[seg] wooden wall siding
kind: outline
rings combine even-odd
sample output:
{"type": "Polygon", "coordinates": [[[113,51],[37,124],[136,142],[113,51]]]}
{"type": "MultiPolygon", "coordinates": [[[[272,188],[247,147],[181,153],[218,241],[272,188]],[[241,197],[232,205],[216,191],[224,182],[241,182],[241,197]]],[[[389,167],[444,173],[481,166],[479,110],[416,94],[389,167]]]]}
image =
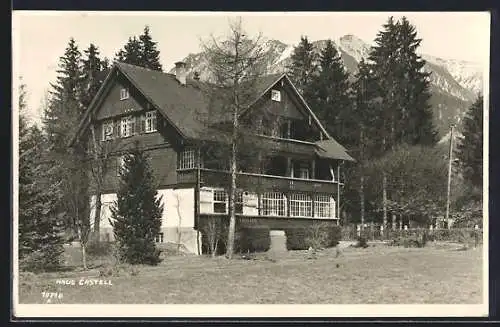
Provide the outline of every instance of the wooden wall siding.
{"type": "MultiPolygon", "coordinates": [[[[271,191],[290,192],[306,192],[319,193],[336,194],[337,188],[336,183],[320,182],[309,180],[302,180],[276,177],[247,175],[243,174],[238,174],[237,179],[237,183],[238,187],[246,191],[253,192],[271,191]]],[[[212,187],[218,187],[227,188],[230,180],[230,174],[223,172],[201,170],[201,186],[212,187]]],[[[196,170],[180,171],[178,175],[178,183],[187,184],[196,183],[196,170]]]]}
{"type": "Polygon", "coordinates": [[[271,89],[266,93],[258,103],[259,110],[266,110],[263,112],[267,113],[293,119],[298,119],[302,120],[307,119],[298,107],[297,103],[291,97],[289,93],[291,90],[287,87],[282,87],[279,82],[275,87],[271,88],[274,90],[277,90],[281,92],[281,101],[279,102],[271,100],[271,89]]]}
{"type": "Polygon", "coordinates": [[[130,83],[125,80],[121,76],[117,76],[114,81],[115,81],[106,95],[96,112],[96,120],[100,120],[128,113],[140,111],[146,109],[146,102],[142,98],[135,90],[130,83]],[[125,87],[129,89],[129,98],[124,100],[120,100],[120,90],[125,87]]]}
{"type": "MultiPolygon", "coordinates": [[[[165,147],[161,148],[157,148],[146,151],[150,160],[150,165],[153,171],[155,181],[158,188],[164,188],[171,187],[177,183],[177,174],[176,170],[177,166],[177,152],[171,147],[165,147]]],[[[103,193],[109,193],[116,192],[119,186],[118,165],[118,156],[113,156],[109,158],[107,174],[105,175],[103,189],[103,193]]]]}

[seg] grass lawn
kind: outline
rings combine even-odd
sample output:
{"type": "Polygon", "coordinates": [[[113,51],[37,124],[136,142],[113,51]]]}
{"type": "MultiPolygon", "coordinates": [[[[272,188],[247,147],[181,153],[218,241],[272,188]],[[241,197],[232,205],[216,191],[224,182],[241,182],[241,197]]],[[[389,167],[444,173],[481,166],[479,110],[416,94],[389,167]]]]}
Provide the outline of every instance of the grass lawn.
{"type": "Polygon", "coordinates": [[[151,304],[373,304],[482,304],[482,248],[458,251],[456,247],[442,247],[430,246],[422,249],[393,247],[378,245],[367,249],[345,248],[337,259],[333,248],[319,252],[317,259],[307,259],[305,251],[291,251],[274,262],[262,258],[257,260],[227,259],[220,257],[214,259],[202,256],[169,256],[158,266],[125,267],[119,274],[108,277],[99,277],[99,269],[93,269],[85,272],[76,270],[65,272],[37,274],[21,274],[19,288],[20,303],[47,303],[41,296],[42,291],[63,293],[63,298],[51,303],[151,304]],[[78,286],[80,278],[92,278],[112,281],[112,285],[78,286]],[[76,285],[57,285],[56,279],[74,279],[76,285]]]}

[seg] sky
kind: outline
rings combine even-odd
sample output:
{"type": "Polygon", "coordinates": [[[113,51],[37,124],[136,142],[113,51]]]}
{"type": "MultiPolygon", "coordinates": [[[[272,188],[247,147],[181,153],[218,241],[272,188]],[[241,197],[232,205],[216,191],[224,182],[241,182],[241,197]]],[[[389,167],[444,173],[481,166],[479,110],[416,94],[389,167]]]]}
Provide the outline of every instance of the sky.
{"type": "Polygon", "coordinates": [[[91,42],[98,46],[102,55],[113,59],[116,53],[126,42],[130,36],[141,34],[145,25],[149,25],[152,38],[158,42],[162,64],[165,70],[172,69],[174,62],[181,60],[189,54],[200,52],[200,40],[206,40],[211,34],[222,35],[226,33],[230,19],[238,16],[242,16],[243,26],[249,35],[257,35],[260,31],[267,39],[277,39],[288,44],[297,44],[301,35],[305,35],[312,41],[329,38],[336,39],[347,34],[353,34],[370,44],[389,16],[400,17],[405,15],[416,28],[418,35],[422,40],[420,52],[447,59],[456,59],[476,62],[487,66],[489,49],[489,14],[484,12],[421,12],[417,13],[389,12],[359,12],[343,13],[339,12],[297,13],[286,12],[262,13],[230,13],[198,12],[194,13],[156,12],[73,12],[39,11],[13,11],[13,85],[15,89],[20,75],[28,90],[28,107],[32,118],[36,120],[40,116],[42,102],[51,82],[55,81],[58,61],[72,36],[82,52],[91,42]]]}

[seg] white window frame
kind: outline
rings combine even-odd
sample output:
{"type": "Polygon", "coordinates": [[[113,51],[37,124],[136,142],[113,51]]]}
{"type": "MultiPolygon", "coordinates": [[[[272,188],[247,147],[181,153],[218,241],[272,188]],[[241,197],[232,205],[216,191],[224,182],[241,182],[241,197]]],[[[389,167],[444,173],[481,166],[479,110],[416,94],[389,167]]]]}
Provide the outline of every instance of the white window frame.
{"type": "Polygon", "coordinates": [[[102,141],[106,141],[111,140],[114,138],[114,122],[112,121],[106,121],[102,123],[102,141]],[[108,133],[107,135],[106,130],[109,126],[111,129],[111,131],[109,135],[108,133]]]}
{"type": "Polygon", "coordinates": [[[157,112],[155,111],[148,111],[150,112],[146,112],[144,118],[145,122],[144,131],[145,133],[149,133],[156,132],[157,130],[157,112]]]}
{"type": "Polygon", "coordinates": [[[135,117],[131,116],[127,116],[120,119],[120,136],[123,138],[129,137],[134,135],[135,133],[135,126],[136,122],[135,121],[135,117]]]}
{"type": "Polygon", "coordinates": [[[155,237],[155,243],[164,243],[164,236],[163,232],[158,233],[155,237]]]}
{"type": "Polygon", "coordinates": [[[287,201],[286,197],[283,193],[279,192],[266,192],[261,194],[261,215],[266,216],[274,216],[283,217],[287,216],[287,201]]]}
{"type": "Polygon", "coordinates": [[[227,193],[225,190],[221,189],[214,189],[213,191],[213,195],[212,199],[213,199],[212,209],[213,213],[221,213],[223,214],[228,213],[228,198],[227,193]],[[217,211],[215,210],[216,206],[216,204],[222,204],[220,203],[224,204],[224,211],[217,211]]]}
{"type": "Polygon", "coordinates": [[[127,88],[121,88],[120,91],[120,100],[124,100],[129,98],[129,89],[127,88]]]}
{"type": "Polygon", "coordinates": [[[195,149],[191,148],[189,148],[182,150],[179,154],[178,166],[178,170],[183,170],[192,169],[196,168],[196,154],[195,149]]]}
{"type": "Polygon", "coordinates": [[[310,171],[309,167],[304,166],[300,166],[299,169],[299,177],[297,178],[304,179],[310,179],[310,171]]]}
{"type": "Polygon", "coordinates": [[[312,208],[312,198],[310,195],[302,193],[294,193],[290,195],[290,216],[295,217],[313,217],[312,208]]]}
{"type": "Polygon", "coordinates": [[[281,94],[280,90],[278,90],[272,89],[271,92],[271,99],[272,101],[281,102],[281,94]]]}
{"type": "Polygon", "coordinates": [[[317,218],[335,218],[335,202],[334,197],[326,194],[318,194],[315,196],[314,211],[314,217],[317,218]]]}

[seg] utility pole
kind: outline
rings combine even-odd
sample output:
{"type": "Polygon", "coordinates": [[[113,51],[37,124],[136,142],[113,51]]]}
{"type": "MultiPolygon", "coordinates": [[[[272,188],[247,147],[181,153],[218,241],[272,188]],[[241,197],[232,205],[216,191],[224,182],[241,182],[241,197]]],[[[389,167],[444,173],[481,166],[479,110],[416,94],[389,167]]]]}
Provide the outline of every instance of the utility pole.
{"type": "Polygon", "coordinates": [[[448,230],[450,228],[449,219],[450,205],[451,183],[452,166],[453,158],[452,160],[453,150],[453,140],[454,124],[452,124],[450,128],[450,135],[449,156],[448,176],[447,187],[447,196],[446,209],[445,220],[447,223],[448,230]]]}

